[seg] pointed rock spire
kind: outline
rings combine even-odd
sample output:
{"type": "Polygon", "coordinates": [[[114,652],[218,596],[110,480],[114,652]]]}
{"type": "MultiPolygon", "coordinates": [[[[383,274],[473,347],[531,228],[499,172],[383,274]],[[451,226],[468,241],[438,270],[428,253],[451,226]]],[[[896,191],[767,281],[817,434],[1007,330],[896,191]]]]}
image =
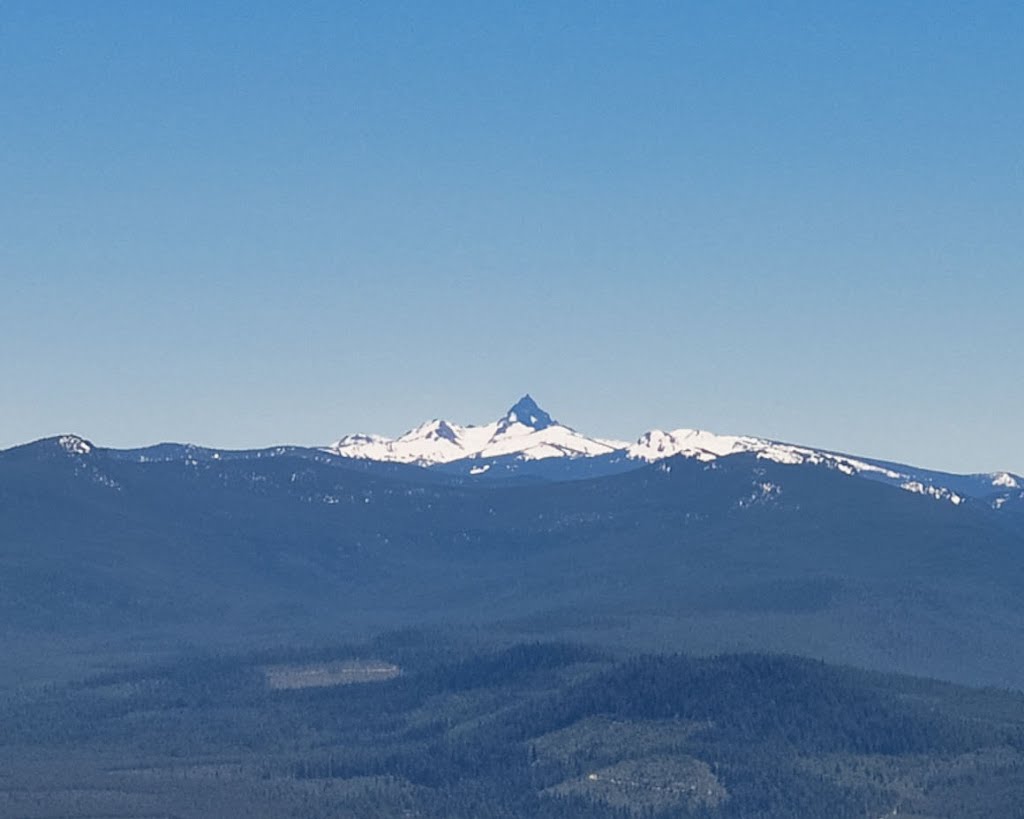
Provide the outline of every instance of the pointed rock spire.
{"type": "Polygon", "coordinates": [[[510,408],[502,419],[502,425],[507,426],[514,423],[519,423],[537,430],[541,430],[553,426],[557,423],[550,415],[538,405],[530,395],[526,394],[510,408]]]}

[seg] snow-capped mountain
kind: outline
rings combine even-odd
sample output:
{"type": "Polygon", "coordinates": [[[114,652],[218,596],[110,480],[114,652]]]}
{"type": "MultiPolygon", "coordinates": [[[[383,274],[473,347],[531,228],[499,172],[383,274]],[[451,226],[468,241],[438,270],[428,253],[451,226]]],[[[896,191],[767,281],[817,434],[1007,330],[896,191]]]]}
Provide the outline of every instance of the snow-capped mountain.
{"type": "Polygon", "coordinates": [[[789,465],[822,465],[848,475],[878,481],[959,505],[966,498],[982,499],[996,508],[1023,493],[1024,479],[1005,472],[971,475],[956,475],[750,436],[725,435],[697,429],[650,430],[633,443],[589,437],[557,422],[527,394],[496,421],[482,426],[463,426],[437,418],[394,438],[362,434],[345,436],[324,450],[329,453],[349,458],[412,464],[468,475],[489,473],[490,477],[530,476],[551,479],[570,479],[620,473],[671,457],[684,457],[706,462],[746,453],[761,459],[789,465]]]}
{"type": "Polygon", "coordinates": [[[513,456],[520,460],[533,461],[551,458],[576,458],[601,456],[624,450],[628,445],[624,442],[590,438],[556,421],[529,396],[525,395],[498,420],[488,424],[464,426],[438,419],[423,424],[394,439],[376,435],[360,434],[345,436],[325,449],[331,453],[345,457],[409,463],[427,466],[450,463],[470,458],[483,460],[513,456]]]}
{"type": "Polygon", "coordinates": [[[721,435],[696,429],[678,429],[671,431],[654,430],[644,433],[636,443],[626,450],[629,458],[647,462],[652,462],[679,455],[707,462],[739,453],[754,453],[758,458],[785,464],[801,464],[824,465],[844,473],[895,485],[904,490],[931,496],[958,504],[966,497],[989,498],[999,507],[998,496],[1020,489],[1024,481],[1008,472],[958,475],[922,469],[899,464],[747,436],[721,435]]]}

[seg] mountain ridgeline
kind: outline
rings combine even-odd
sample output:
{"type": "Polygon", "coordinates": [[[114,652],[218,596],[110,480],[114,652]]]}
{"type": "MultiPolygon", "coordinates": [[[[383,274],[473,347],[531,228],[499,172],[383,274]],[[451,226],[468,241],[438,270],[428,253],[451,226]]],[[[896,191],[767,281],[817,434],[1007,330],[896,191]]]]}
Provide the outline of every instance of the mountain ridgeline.
{"type": "MultiPolygon", "coordinates": [[[[1024,582],[1024,483],[1011,474],[956,476],[759,439],[685,430],[646,433],[635,445],[589,438],[559,423],[527,396],[493,424],[472,428],[435,420],[397,439],[355,435],[323,448],[281,447],[239,452],[167,443],[139,450],[107,450],[70,435],[0,451],[0,617],[23,664],[8,672],[21,679],[44,673],[49,646],[103,644],[113,657],[126,645],[159,653],[173,646],[260,645],[371,633],[416,622],[454,630],[481,629],[502,639],[580,639],[618,651],[776,651],[970,683],[1024,687],[1024,614],[1018,605],[1024,582]]],[[[93,665],[105,655],[82,648],[93,665]]]]}

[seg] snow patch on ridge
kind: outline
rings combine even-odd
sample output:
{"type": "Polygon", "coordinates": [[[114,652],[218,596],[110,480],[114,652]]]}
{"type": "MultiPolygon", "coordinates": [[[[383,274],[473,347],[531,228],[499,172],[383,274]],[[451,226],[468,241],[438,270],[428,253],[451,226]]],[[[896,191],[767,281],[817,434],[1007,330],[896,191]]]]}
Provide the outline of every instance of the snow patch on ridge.
{"type": "Polygon", "coordinates": [[[76,435],[64,435],[57,438],[57,443],[66,453],[77,455],[86,455],[93,451],[94,447],[90,442],[76,435]]]}
{"type": "MultiPolygon", "coordinates": [[[[720,435],[702,430],[678,429],[670,431],[653,430],[644,434],[626,451],[629,458],[651,462],[674,456],[684,456],[706,462],[741,453],[750,453],[761,459],[788,465],[823,465],[850,476],[859,476],[896,486],[906,491],[923,494],[958,505],[965,499],[963,494],[948,487],[934,484],[933,480],[937,473],[896,468],[892,465],[821,450],[748,436],[720,435]]],[[[986,477],[986,481],[977,480],[983,476],[967,477],[982,491],[986,482],[998,487],[1009,487],[1017,483],[1013,476],[1005,472],[986,477]]]]}
{"type": "Polygon", "coordinates": [[[956,505],[962,504],[963,498],[957,494],[947,489],[924,484],[919,481],[908,481],[899,485],[901,489],[914,493],[928,495],[938,500],[947,500],[956,505]]]}
{"type": "Polygon", "coordinates": [[[1006,472],[992,474],[992,485],[996,487],[1014,489],[1020,488],[1020,484],[1014,476],[1006,472]]]}
{"type": "Polygon", "coordinates": [[[688,429],[678,429],[668,432],[656,430],[645,433],[636,443],[627,449],[627,457],[651,462],[676,455],[681,455],[706,461],[741,453],[754,453],[759,458],[783,464],[797,465],[806,463],[831,465],[848,475],[864,472],[876,472],[883,476],[894,480],[903,476],[898,472],[863,460],[824,451],[747,436],[721,435],[702,430],[688,429]]]}

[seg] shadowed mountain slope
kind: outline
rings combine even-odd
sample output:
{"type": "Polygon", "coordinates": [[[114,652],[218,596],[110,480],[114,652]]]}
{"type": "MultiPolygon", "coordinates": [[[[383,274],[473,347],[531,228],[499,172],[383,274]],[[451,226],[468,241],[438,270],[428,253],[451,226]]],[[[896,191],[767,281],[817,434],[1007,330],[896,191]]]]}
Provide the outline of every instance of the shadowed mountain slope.
{"type": "Polygon", "coordinates": [[[1024,685],[1024,647],[1017,638],[1024,623],[1017,601],[1024,584],[1024,538],[983,502],[954,504],[849,476],[823,465],[774,463],[746,453],[704,462],[679,456],[621,475],[569,482],[514,485],[465,483],[402,464],[369,465],[284,449],[268,457],[140,461],[64,439],[53,439],[0,453],[0,614],[13,637],[172,635],[199,643],[272,633],[279,639],[414,623],[485,624],[513,633],[582,635],[631,649],[777,650],[974,682],[1024,685]]]}

